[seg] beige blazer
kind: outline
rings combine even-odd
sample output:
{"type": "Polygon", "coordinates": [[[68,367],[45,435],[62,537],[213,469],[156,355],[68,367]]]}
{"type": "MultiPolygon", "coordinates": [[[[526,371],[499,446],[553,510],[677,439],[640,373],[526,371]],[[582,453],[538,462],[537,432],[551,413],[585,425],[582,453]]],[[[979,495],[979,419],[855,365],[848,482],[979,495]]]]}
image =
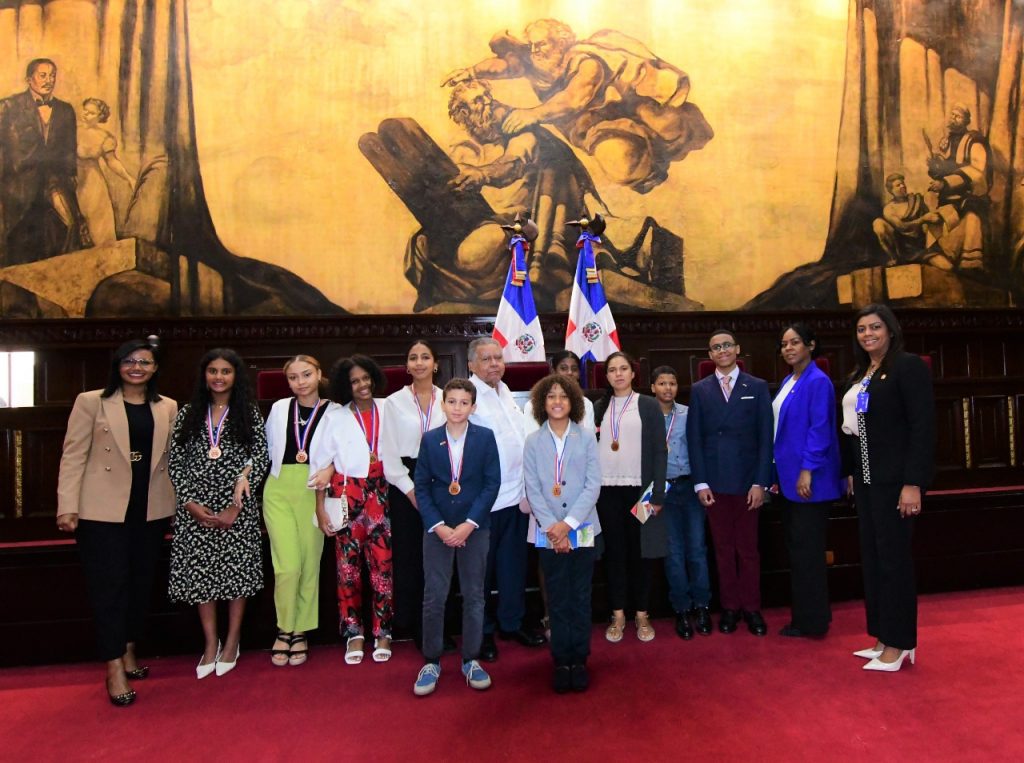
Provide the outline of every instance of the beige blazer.
{"type": "MultiPolygon", "coordinates": [[[[117,390],[108,398],[101,398],[101,389],[78,394],[69,419],[59,473],[57,514],[78,514],[81,519],[108,522],[123,522],[126,515],[132,479],[128,422],[121,391],[117,390]]],[[[167,459],[173,425],[178,409],[176,401],[163,396],[160,401],[150,404],[154,421],[154,428],[147,514],[148,521],[172,516],[176,510],[175,494],[167,473],[167,459]]]]}

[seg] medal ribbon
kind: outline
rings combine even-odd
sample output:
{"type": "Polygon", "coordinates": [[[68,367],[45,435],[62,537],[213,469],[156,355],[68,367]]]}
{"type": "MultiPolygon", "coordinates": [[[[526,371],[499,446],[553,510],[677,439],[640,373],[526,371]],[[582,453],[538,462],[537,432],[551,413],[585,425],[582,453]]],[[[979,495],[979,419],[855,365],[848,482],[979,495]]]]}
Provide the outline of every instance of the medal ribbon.
{"type": "Polygon", "coordinates": [[[371,455],[377,453],[379,434],[377,415],[377,408],[375,402],[371,402],[371,416],[370,433],[368,434],[360,412],[354,403],[351,404],[356,420],[366,439],[371,455]]]}
{"type": "Polygon", "coordinates": [[[229,412],[230,406],[226,406],[225,410],[220,419],[215,429],[212,424],[212,405],[208,404],[208,414],[206,420],[209,440],[211,448],[219,446],[219,442],[221,435],[224,422],[229,412]]]}
{"type": "Polygon", "coordinates": [[[612,427],[612,436],[613,442],[618,442],[619,438],[619,433],[621,425],[621,420],[629,405],[635,393],[631,391],[624,404],[621,410],[616,415],[616,397],[612,396],[612,419],[611,423],[612,427]]]}
{"type": "Polygon", "coordinates": [[[452,479],[450,480],[454,483],[460,483],[461,477],[461,473],[464,460],[464,450],[465,444],[463,447],[462,457],[460,458],[457,471],[456,469],[452,453],[452,448],[450,444],[451,436],[446,431],[446,441],[447,449],[450,465],[452,479]]]}
{"type": "Polygon", "coordinates": [[[554,485],[560,488],[563,480],[564,468],[564,457],[565,453],[564,444],[560,454],[557,441],[553,431],[549,429],[555,449],[554,470],[554,485]]]}
{"type": "Polygon", "coordinates": [[[429,425],[436,396],[436,390],[432,388],[430,401],[425,415],[420,405],[419,400],[411,384],[410,389],[415,407],[420,421],[421,437],[428,431],[429,425]]]}
{"type": "Polygon", "coordinates": [[[327,401],[318,400],[314,406],[311,414],[300,434],[299,413],[299,408],[298,399],[295,397],[294,408],[294,413],[293,430],[298,451],[303,452],[307,452],[307,445],[313,423],[321,407],[327,401]]]}
{"type": "Polygon", "coordinates": [[[674,426],[676,418],[676,413],[673,409],[667,430],[666,435],[666,445],[670,444],[669,443],[674,426]]]}

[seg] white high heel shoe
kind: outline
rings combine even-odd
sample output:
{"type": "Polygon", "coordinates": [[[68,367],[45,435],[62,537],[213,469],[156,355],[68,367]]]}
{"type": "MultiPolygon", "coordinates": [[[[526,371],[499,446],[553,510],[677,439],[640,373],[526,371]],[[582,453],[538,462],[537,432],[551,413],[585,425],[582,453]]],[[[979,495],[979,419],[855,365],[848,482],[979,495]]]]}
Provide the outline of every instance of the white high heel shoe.
{"type": "Polygon", "coordinates": [[[222,676],[234,669],[240,655],[240,644],[236,649],[235,659],[229,662],[218,659],[215,664],[215,672],[218,677],[222,676]]]}
{"type": "Polygon", "coordinates": [[[865,670],[888,672],[896,672],[900,670],[905,658],[909,657],[910,663],[915,665],[915,657],[916,647],[915,649],[905,650],[901,651],[899,656],[894,662],[888,663],[883,662],[876,657],[871,660],[862,667],[865,670]]]}
{"type": "Polygon", "coordinates": [[[201,656],[200,661],[196,668],[196,675],[197,679],[202,679],[215,672],[217,664],[221,655],[221,642],[218,640],[217,652],[213,662],[205,664],[203,662],[203,657],[201,656]]]}
{"type": "Polygon", "coordinates": [[[872,647],[853,652],[854,656],[870,660],[877,658],[883,653],[883,649],[877,649],[872,647]]]}

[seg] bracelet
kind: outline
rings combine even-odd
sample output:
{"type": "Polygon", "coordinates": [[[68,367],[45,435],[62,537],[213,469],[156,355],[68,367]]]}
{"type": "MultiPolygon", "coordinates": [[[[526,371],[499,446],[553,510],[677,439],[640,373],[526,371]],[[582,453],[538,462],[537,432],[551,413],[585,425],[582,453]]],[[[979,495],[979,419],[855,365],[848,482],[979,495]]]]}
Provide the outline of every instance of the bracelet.
{"type": "Polygon", "coordinates": [[[238,476],[235,481],[236,485],[240,483],[244,480],[248,481],[248,475],[247,475],[243,473],[238,476]]]}

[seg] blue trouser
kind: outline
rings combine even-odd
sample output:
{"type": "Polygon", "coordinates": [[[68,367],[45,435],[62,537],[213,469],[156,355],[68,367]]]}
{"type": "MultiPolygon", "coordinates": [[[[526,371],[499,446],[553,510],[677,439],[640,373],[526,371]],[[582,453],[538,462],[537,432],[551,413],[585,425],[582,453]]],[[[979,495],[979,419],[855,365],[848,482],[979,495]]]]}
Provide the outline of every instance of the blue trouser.
{"type": "Polygon", "coordinates": [[[684,613],[694,607],[707,607],[710,600],[710,585],[705,538],[705,512],[698,502],[691,478],[687,477],[674,483],[666,496],[664,510],[667,514],[668,536],[668,555],[665,561],[665,571],[668,583],[670,601],[676,613],[684,613]]]}
{"type": "Polygon", "coordinates": [[[484,629],[484,634],[491,634],[497,629],[504,631],[515,631],[521,628],[525,612],[525,593],[528,552],[527,532],[528,528],[528,516],[519,510],[518,504],[495,511],[490,513],[490,547],[487,561],[486,590],[488,596],[497,589],[497,604],[495,613],[488,605],[484,629]]]}

